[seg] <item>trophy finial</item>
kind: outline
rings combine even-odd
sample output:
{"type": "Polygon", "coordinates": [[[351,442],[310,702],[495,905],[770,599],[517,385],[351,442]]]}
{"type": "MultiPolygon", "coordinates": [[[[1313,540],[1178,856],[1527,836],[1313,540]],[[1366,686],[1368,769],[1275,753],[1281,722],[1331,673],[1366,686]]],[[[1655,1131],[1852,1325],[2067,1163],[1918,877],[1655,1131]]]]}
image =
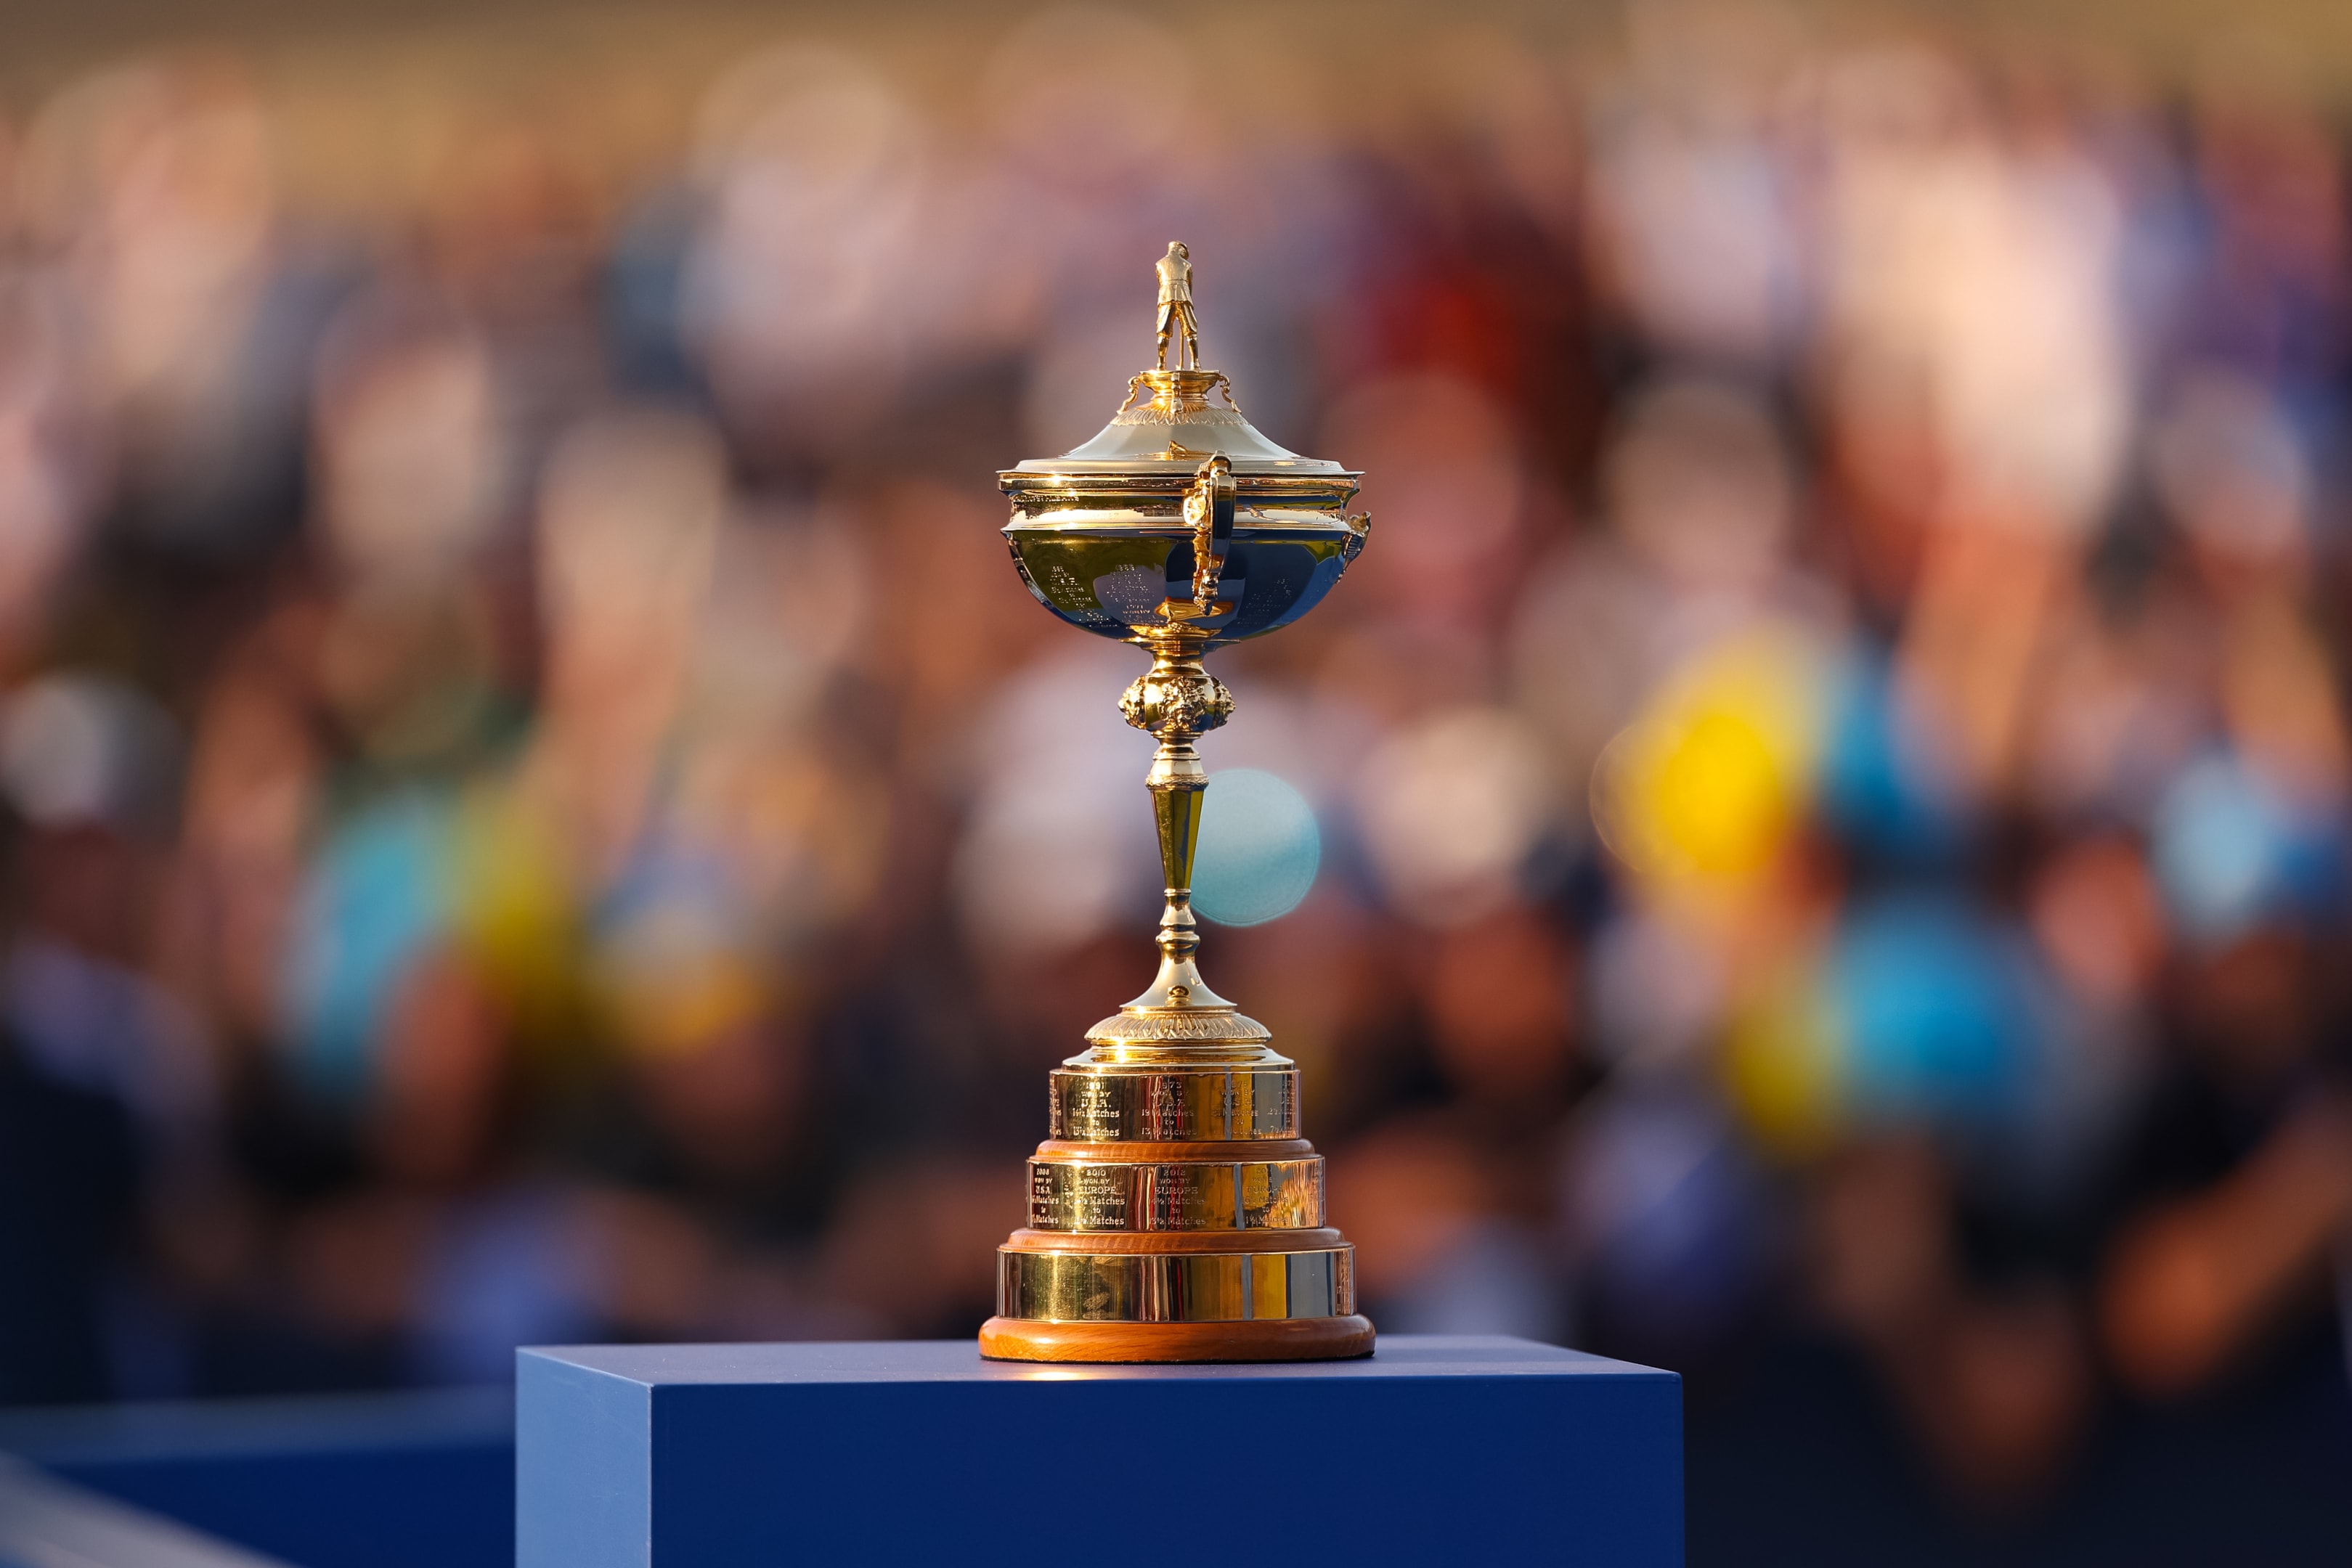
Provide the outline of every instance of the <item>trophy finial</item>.
{"type": "Polygon", "coordinates": [[[1159,284],[1157,329],[1158,350],[1156,368],[1165,372],[1171,335],[1181,330],[1178,369],[1200,369],[1198,332],[1192,298],[1192,269],[1186,244],[1171,240],[1166,253],[1156,264],[1159,284]]]}

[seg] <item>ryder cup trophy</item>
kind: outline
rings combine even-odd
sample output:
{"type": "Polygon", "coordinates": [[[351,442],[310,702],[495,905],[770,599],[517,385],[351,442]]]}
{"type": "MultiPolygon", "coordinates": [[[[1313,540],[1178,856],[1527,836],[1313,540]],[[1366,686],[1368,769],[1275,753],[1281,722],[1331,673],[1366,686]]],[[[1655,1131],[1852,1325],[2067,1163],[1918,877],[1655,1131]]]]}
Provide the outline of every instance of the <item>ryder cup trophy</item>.
{"type": "Polygon", "coordinates": [[[1373,1326],[1355,1311],[1351,1247],[1326,1223],[1323,1161],[1300,1135],[1297,1071],[1264,1027],[1212,990],[1200,975],[1190,887],[1207,776],[1194,742],[1230,716],[1232,695],[1202,664],[1210,649],[1284,627],[1317,605],[1364,544],[1370,519],[1345,512],[1360,475],[1276,446],[1243,418],[1224,374],[1200,368],[1187,250],[1173,244],[1160,263],[1159,363],[1130,381],[1126,397],[1103,432],[1063,457],[1026,461],[998,476],[1013,511],[1004,532],[1022,579],[1041,603],[1071,624],[1147,650],[1151,666],[1123,695],[1120,712],[1160,743],[1148,777],[1166,890],[1152,984],[1086,1035],[1087,1049],[1051,1074],[1048,1136],[1030,1162],[1028,1224],[999,1249],[998,1308],[979,1336],[987,1357],[1048,1362],[1275,1361],[1353,1357],[1372,1352],[1373,1326]]]}

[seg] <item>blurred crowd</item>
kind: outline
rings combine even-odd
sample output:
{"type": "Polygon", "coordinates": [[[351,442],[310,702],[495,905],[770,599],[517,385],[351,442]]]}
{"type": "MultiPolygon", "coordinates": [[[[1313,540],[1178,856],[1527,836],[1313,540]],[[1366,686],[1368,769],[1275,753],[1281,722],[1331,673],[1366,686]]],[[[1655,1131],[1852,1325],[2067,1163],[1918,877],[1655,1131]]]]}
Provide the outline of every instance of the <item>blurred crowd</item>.
{"type": "MultiPolygon", "coordinates": [[[[500,1379],[519,1342],[967,1334],[990,1310],[994,1246],[1017,1223],[1046,1069],[1148,977],[1155,870],[1139,737],[1114,711],[1140,654],[1066,632],[1027,600],[1004,554],[993,471],[1091,435],[1150,354],[1151,260],[1177,236],[1193,254],[1204,354],[1272,439],[1368,471],[1370,548],[1309,621],[1219,657],[1239,707],[1203,755],[1306,801],[1314,884],[1279,918],[1210,930],[1203,967],[1306,1070],[1305,1113],[1381,1329],[1530,1333],[1687,1371],[1695,1434],[1786,1365],[1845,1367],[1942,1495],[1985,1517],[2063,1493],[2116,1425],[2286,1391],[2343,1428],[2341,1293],[2352,1276],[2345,417],[2352,297],[2345,141],[2284,92],[2159,89],[2114,68],[1899,40],[1826,46],[1772,12],[1685,4],[1636,9],[1606,57],[1495,47],[1466,88],[1397,110],[1204,110],[1215,61],[1124,13],[1061,11],[1024,23],[945,108],[852,52],[784,42],[723,74],[661,179],[599,184],[528,116],[492,117],[397,224],[341,226],[286,198],[272,106],[233,57],[131,60],[17,106],[0,143],[0,787],[6,809],[0,1023],[0,1402],[208,1395],[500,1379]]],[[[1295,871],[1297,823],[1259,835],[1295,871]]]]}

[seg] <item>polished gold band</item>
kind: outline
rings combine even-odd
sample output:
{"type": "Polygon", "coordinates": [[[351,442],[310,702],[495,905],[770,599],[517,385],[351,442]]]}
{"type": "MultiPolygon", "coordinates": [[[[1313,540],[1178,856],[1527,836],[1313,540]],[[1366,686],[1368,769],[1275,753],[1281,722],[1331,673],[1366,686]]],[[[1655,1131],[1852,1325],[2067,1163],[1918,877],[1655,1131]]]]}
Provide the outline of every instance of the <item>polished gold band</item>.
{"type": "Polygon", "coordinates": [[[1295,1070],[1171,1070],[1144,1071],[1062,1070],[1051,1074],[1048,1136],[1057,1139],[1105,1142],[1244,1141],[1297,1137],[1297,1076],[1295,1070]]]}
{"type": "Polygon", "coordinates": [[[1324,1223],[1323,1159],[1312,1156],[1302,1159],[1239,1162],[1125,1163],[1033,1160],[1030,1165],[1029,1226],[1039,1230],[1113,1232],[1318,1228],[1324,1223]]]}
{"type": "Polygon", "coordinates": [[[1351,1246],[1307,1251],[1195,1254],[1106,1254],[998,1250],[998,1312],[1004,1317],[1034,1321],[1150,1322],[1224,1322],[1345,1316],[1355,1311],[1351,1246]]]}

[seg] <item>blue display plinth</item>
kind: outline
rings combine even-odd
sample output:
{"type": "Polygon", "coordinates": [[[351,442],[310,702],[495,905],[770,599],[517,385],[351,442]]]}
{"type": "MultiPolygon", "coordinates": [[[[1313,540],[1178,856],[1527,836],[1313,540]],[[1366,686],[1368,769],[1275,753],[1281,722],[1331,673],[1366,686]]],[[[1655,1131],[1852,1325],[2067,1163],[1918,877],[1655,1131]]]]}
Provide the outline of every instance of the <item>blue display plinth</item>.
{"type": "Polygon", "coordinates": [[[517,1392],[519,1568],[782,1568],[799,1563],[1549,1563],[1654,1568],[1682,1563],[1681,1389],[1675,1375],[1515,1339],[1394,1335],[1370,1360],[1288,1365],[1048,1366],[983,1362],[971,1343],[575,1347],[521,1351],[517,1392]]]}
{"type": "Polygon", "coordinates": [[[0,1568],[32,1568],[68,1561],[80,1568],[500,1568],[512,1563],[514,1474],[511,1391],[497,1389],[0,1411],[0,1568]]]}

